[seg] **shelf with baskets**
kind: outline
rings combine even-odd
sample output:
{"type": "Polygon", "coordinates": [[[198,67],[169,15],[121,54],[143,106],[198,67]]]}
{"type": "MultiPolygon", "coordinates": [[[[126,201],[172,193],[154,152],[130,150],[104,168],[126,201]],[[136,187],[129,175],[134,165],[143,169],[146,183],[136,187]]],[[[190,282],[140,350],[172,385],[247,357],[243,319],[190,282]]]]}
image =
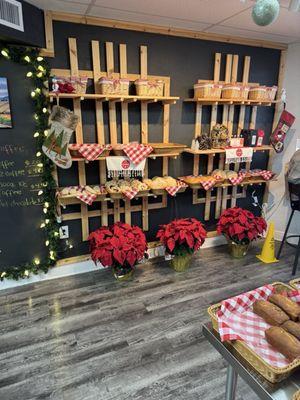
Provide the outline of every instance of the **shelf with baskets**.
{"type": "MultiPolygon", "coordinates": [[[[52,104],[68,105],[72,102],[74,112],[79,118],[79,122],[75,132],[75,144],[81,145],[85,144],[87,139],[82,120],[82,110],[90,106],[88,101],[95,102],[91,108],[95,114],[95,143],[102,145],[109,144],[116,147],[119,143],[126,144],[131,143],[130,120],[129,115],[130,103],[138,103],[140,108],[140,134],[139,143],[147,144],[150,142],[148,128],[148,106],[150,110],[151,103],[160,103],[162,108],[161,127],[161,137],[157,139],[163,144],[169,144],[170,111],[170,105],[175,104],[179,97],[171,96],[170,91],[171,78],[167,76],[160,76],[148,75],[147,47],[142,45],[139,49],[140,69],[138,73],[127,73],[127,46],[123,44],[118,45],[118,61],[115,62],[114,46],[112,42],[105,42],[105,67],[101,65],[101,54],[102,50],[98,41],[91,41],[92,70],[79,70],[78,63],[77,40],[69,37],[68,41],[70,65],[69,69],[53,68],[52,75],[58,77],[82,79],[86,77],[93,80],[94,93],[62,93],[50,92],[49,96],[52,104]],[[102,94],[99,80],[104,77],[119,80],[123,79],[132,82],[141,80],[158,81],[163,85],[163,96],[146,96],[140,94],[130,95],[102,94]],[[119,71],[115,72],[115,65],[119,66],[119,71]]],[[[128,198],[105,194],[95,197],[95,205],[91,208],[77,197],[73,195],[60,196],[59,200],[63,203],[60,209],[60,217],[62,221],[78,220],[81,222],[82,240],[86,241],[90,232],[90,224],[89,219],[94,217],[99,218],[99,225],[107,225],[111,215],[114,223],[124,218],[126,223],[131,224],[132,213],[140,213],[141,223],[143,230],[147,231],[149,227],[149,211],[168,207],[168,195],[166,191],[160,194],[157,200],[148,202],[148,197],[158,197],[150,191],[135,195],[137,199],[133,202],[128,198]],[[80,210],[64,209],[70,204],[79,204],[80,210]]],[[[148,159],[161,158],[161,176],[169,176],[169,160],[178,157],[186,146],[181,145],[181,149],[172,148],[164,151],[155,151],[147,156],[144,172],[144,176],[148,179],[148,159]]],[[[87,165],[84,157],[73,155],[72,159],[78,163],[78,184],[81,188],[87,186],[87,165]]],[[[99,184],[104,186],[107,181],[107,168],[106,163],[107,155],[100,155],[94,161],[99,163],[99,184]]],[[[65,171],[60,171],[60,175],[56,173],[57,187],[61,187],[59,180],[61,174],[65,174],[65,171]]]]}
{"type": "MultiPolygon", "coordinates": [[[[255,129],[258,109],[261,106],[274,106],[276,110],[281,100],[274,98],[278,87],[266,88],[261,86],[257,83],[249,83],[249,76],[251,59],[248,55],[244,57],[242,74],[237,73],[240,64],[239,55],[227,54],[222,57],[222,53],[216,53],[215,56],[213,80],[207,80],[199,79],[195,87],[203,88],[207,86],[208,90],[197,91],[193,98],[188,98],[183,101],[195,104],[195,116],[194,139],[199,138],[207,131],[211,132],[218,122],[227,127],[229,139],[233,136],[233,131],[238,137],[246,125],[250,129],[255,129]],[[221,62],[225,57],[225,80],[221,80],[221,62]],[[209,112],[203,108],[210,105],[209,118],[209,123],[202,117],[209,112]],[[238,83],[238,76],[242,75],[242,81],[238,83]],[[221,92],[225,86],[226,93],[221,92]]],[[[222,184],[217,184],[203,195],[203,191],[196,187],[193,188],[193,204],[204,204],[204,220],[217,219],[223,210],[236,205],[237,199],[246,197],[246,188],[250,185],[258,184],[262,185],[266,181],[257,179],[248,182],[244,182],[240,185],[222,184]],[[215,203],[213,208],[211,203],[215,203]]],[[[201,150],[185,149],[184,153],[190,154],[194,157],[193,168],[193,175],[198,177],[200,169],[200,161],[206,163],[207,176],[216,168],[220,170],[228,171],[230,167],[225,161],[225,148],[219,148],[209,148],[201,150]]],[[[253,148],[254,152],[266,153],[267,159],[272,148],[268,144],[253,148]]],[[[250,171],[250,162],[240,164],[234,164],[234,171],[237,172],[242,168],[250,171]]]]}

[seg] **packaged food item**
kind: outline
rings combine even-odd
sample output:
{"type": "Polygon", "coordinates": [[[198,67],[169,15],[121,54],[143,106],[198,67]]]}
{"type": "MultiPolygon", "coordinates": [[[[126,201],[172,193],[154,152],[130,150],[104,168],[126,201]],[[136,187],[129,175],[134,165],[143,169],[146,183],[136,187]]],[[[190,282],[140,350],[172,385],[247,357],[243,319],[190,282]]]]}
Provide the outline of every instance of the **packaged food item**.
{"type": "Polygon", "coordinates": [[[268,299],[269,301],[282,309],[293,321],[297,321],[299,319],[300,313],[300,306],[287,297],[284,296],[280,294],[272,294],[268,299]]]}
{"type": "Polygon", "coordinates": [[[243,147],[244,145],[244,138],[242,137],[233,137],[231,138],[230,139],[230,147],[243,147]]]}
{"type": "Polygon", "coordinates": [[[257,140],[256,145],[257,147],[261,147],[263,144],[263,142],[265,134],[264,130],[260,129],[259,129],[257,133],[257,140]]]}
{"type": "Polygon", "coordinates": [[[289,316],[282,310],[277,306],[273,304],[268,301],[261,300],[257,300],[253,305],[253,312],[261,317],[269,324],[275,326],[279,326],[281,325],[285,322],[289,320],[289,316]]]}
{"type": "Polygon", "coordinates": [[[244,146],[249,147],[255,147],[257,142],[257,131],[253,129],[243,129],[240,134],[240,137],[244,139],[244,146]]]}
{"type": "Polygon", "coordinates": [[[215,169],[211,174],[211,176],[215,178],[218,181],[224,181],[227,177],[226,171],[224,171],[220,169],[215,169]]]}
{"type": "Polygon", "coordinates": [[[265,331],[265,337],[269,344],[270,344],[292,362],[295,359],[300,357],[300,343],[298,339],[280,327],[274,326],[265,331]]]}

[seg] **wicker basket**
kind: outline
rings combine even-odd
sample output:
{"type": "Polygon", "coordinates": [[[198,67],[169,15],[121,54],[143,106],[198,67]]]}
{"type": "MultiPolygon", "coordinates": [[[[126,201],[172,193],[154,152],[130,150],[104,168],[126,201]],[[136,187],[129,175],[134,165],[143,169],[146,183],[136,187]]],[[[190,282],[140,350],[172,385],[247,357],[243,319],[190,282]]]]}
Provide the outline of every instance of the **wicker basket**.
{"type": "Polygon", "coordinates": [[[289,285],[294,289],[300,290],[300,278],[296,278],[298,279],[295,279],[289,282],[289,285]]]}
{"type": "Polygon", "coordinates": [[[161,80],[152,81],[145,79],[139,79],[135,81],[136,92],[138,96],[148,96],[159,97],[163,97],[164,93],[164,82],[161,80]]]}
{"type": "Polygon", "coordinates": [[[194,98],[205,98],[220,99],[222,91],[222,85],[211,83],[198,83],[194,85],[194,98]]]}
{"type": "Polygon", "coordinates": [[[244,100],[247,100],[249,95],[250,87],[248,86],[240,86],[240,95],[239,93],[240,99],[244,100]]]}
{"type": "Polygon", "coordinates": [[[114,79],[103,77],[101,78],[100,78],[98,82],[100,87],[100,93],[106,95],[122,95],[127,96],[129,93],[129,80],[127,79],[114,79]]]}
{"type": "MultiPolygon", "coordinates": [[[[76,144],[70,144],[69,147],[69,151],[72,158],[84,158],[82,154],[78,151],[78,145],[76,144]]],[[[100,157],[105,157],[109,156],[110,152],[110,148],[106,148],[108,149],[103,149],[105,150],[101,153],[100,157]]]]}
{"type": "MultiPolygon", "coordinates": [[[[257,354],[244,342],[239,340],[227,342],[232,346],[233,351],[237,352],[247,363],[259,373],[267,380],[273,383],[279,382],[285,379],[296,369],[300,366],[300,360],[295,360],[285,367],[281,368],[276,368],[271,366],[267,363],[257,354]]],[[[221,307],[221,303],[210,306],[208,309],[208,313],[211,319],[214,330],[218,332],[218,326],[217,313],[221,307]]],[[[288,285],[280,282],[276,282],[272,284],[275,288],[276,292],[291,290],[291,287],[288,285]]]]}
{"type": "Polygon", "coordinates": [[[74,87],[76,95],[77,94],[85,94],[86,92],[87,85],[88,79],[85,77],[71,77],[70,82],[73,87],[74,87]]]}
{"type": "Polygon", "coordinates": [[[231,85],[227,85],[223,86],[222,91],[222,98],[227,99],[231,99],[240,98],[241,94],[240,86],[239,85],[229,84],[231,85]]]}
{"type": "Polygon", "coordinates": [[[249,98],[250,100],[261,101],[265,101],[269,100],[268,95],[267,88],[263,86],[259,86],[261,87],[256,87],[250,88],[249,94],[249,98]]]}
{"type": "Polygon", "coordinates": [[[278,88],[277,86],[272,86],[274,87],[269,87],[265,88],[267,89],[267,96],[270,101],[275,101],[276,96],[278,88]]]}
{"type": "Polygon", "coordinates": [[[153,149],[153,153],[151,154],[175,154],[182,153],[187,146],[183,144],[173,143],[148,143],[153,149]]]}

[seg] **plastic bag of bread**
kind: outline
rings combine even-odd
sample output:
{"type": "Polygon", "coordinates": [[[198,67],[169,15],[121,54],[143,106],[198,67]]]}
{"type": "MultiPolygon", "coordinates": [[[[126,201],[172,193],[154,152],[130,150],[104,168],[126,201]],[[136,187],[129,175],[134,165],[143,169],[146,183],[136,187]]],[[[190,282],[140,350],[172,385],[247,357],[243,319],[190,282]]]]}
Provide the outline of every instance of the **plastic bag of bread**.
{"type": "Polygon", "coordinates": [[[238,173],[235,171],[227,171],[226,175],[227,177],[227,179],[234,179],[238,177],[238,173]]]}
{"type": "Polygon", "coordinates": [[[225,180],[227,176],[226,177],[226,172],[220,169],[215,169],[211,174],[211,176],[215,178],[218,181],[223,181],[225,180]]]}

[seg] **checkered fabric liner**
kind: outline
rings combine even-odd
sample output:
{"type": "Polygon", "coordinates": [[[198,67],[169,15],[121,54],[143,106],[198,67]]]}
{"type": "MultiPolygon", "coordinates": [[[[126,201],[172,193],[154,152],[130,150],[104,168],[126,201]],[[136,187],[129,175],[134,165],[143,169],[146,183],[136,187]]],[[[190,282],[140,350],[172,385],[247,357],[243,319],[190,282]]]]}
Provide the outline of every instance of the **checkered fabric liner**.
{"type": "Polygon", "coordinates": [[[265,181],[269,181],[274,175],[275,174],[271,171],[267,170],[262,170],[264,171],[261,171],[260,175],[265,181]]]}
{"type": "Polygon", "coordinates": [[[202,187],[207,191],[213,187],[216,183],[216,180],[214,179],[210,179],[212,180],[209,180],[201,182],[202,187]]]}
{"type": "Polygon", "coordinates": [[[136,189],[131,188],[125,191],[122,191],[122,192],[127,198],[131,200],[132,199],[135,197],[138,192],[138,190],[136,189]]]}
{"type": "Polygon", "coordinates": [[[177,181],[177,185],[175,186],[166,187],[165,189],[170,195],[174,197],[181,188],[185,188],[189,186],[183,182],[179,181],[177,181]]]}
{"type": "Polygon", "coordinates": [[[85,143],[87,144],[70,144],[69,147],[70,150],[77,150],[85,159],[89,161],[93,161],[97,159],[103,152],[105,150],[109,150],[113,147],[109,145],[93,144],[89,144],[85,143]]]}
{"type": "Polygon", "coordinates": [[[143,161],[153,150],[153,149],[150,145],[136,144],[127,144],[122,147],[122,149],[130,160],[134,165],[137,165],[143,161]]]}
{"type": "Polygon", "coordinates": [[[75,195],[76,198],[89,205],[90,205],[94,202],[97,197],[97,194],[92,193],[86,190],[85,186],[69,186],[68,189],[76,189],[77,191],[77,193],[75,195]]]}
{"type": "Polygon", "coordinates": [[[228,178],[232,185],[237,185],[241,183],[244,179],[246,174],[242,172],[240,172],[237,177],[229,178],[228,178]]]}
{"type": "MultiPolygon", "coordinates": [[[[270,295],[276,290],[272,285],[267,285],[254,290],[226,300],[221,303],[221,308],[217,314],[219,330],[222,341],[231,340],[242,340],[254,351],[264,359],[268,363],[274,367],[280,368],[287,366],[290,362],[284,356],[269,345],[265,338],[265,330],[271,327],[260,317],[252,312],[252,304],[257,300],[267,300],[270,295]]],[[[287,294],[294,301],[300,304],[300,291],[294,290],[287,294]]]]}

